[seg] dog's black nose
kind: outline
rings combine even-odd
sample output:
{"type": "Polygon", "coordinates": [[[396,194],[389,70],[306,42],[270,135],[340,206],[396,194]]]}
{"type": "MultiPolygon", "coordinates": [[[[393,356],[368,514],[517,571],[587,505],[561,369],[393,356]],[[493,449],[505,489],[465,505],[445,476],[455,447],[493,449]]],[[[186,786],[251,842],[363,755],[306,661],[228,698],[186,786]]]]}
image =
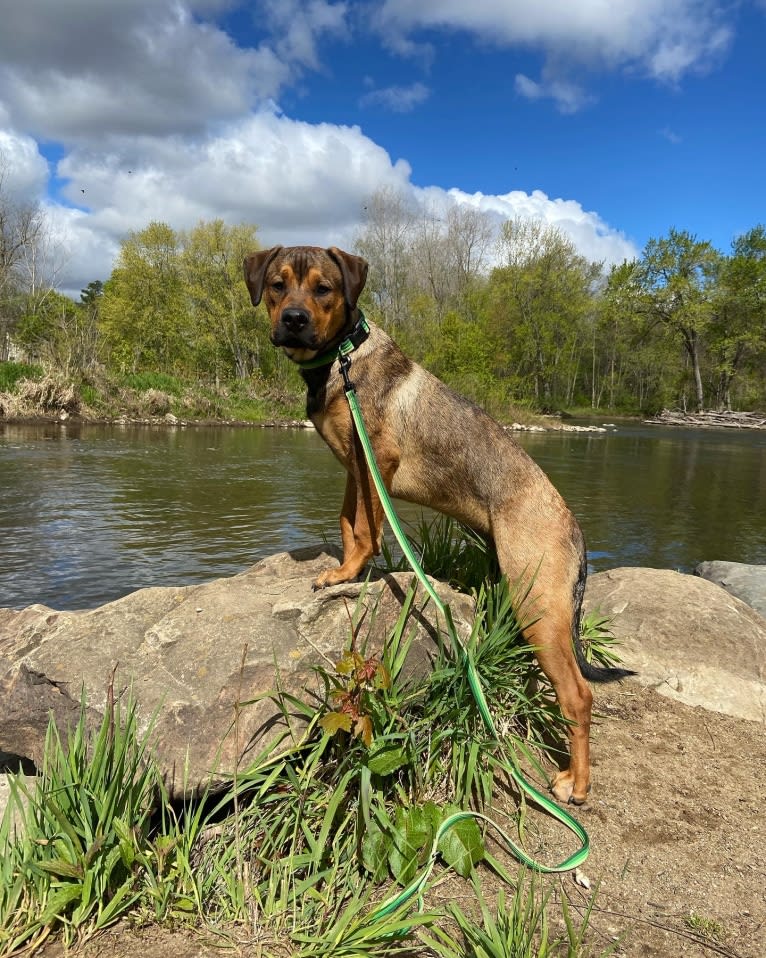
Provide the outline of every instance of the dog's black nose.
{"type": "Polygon", "coordinates": [[[281,322],[288,331],[292,333],[300,333],[308,325],[310,318],[309,313],[305,310],[298,308],[288,308],[282,313],[281,322]]]}

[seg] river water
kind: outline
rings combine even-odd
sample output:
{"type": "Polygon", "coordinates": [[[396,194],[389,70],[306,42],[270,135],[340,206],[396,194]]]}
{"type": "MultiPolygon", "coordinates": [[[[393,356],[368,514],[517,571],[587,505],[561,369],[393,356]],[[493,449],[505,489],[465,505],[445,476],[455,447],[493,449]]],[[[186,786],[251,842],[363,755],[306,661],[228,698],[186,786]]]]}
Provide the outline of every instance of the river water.
{"type": "MultiPolygon", "coordinates": [[[[85,424],[19,425],[0,423],[0,606],[19,608],[37,601],[58,609],[90,608],[142,587],[190,584],[239,573],[264,555],[325,540],[339,542],[337,519],[345,481],[340,467],[314,431],[223,427],[94,426],[85,424]]],[[[766,564],[766,431],[684,430],[668,427],[618,423],[603,433],[521,433],[516,437],[553,479],[584,527],[592,571],[628,565],[690,570],[706,558],[766,564]]],[[[401,503],[400,515],[414,521],[420,510],[401,503]]]]}

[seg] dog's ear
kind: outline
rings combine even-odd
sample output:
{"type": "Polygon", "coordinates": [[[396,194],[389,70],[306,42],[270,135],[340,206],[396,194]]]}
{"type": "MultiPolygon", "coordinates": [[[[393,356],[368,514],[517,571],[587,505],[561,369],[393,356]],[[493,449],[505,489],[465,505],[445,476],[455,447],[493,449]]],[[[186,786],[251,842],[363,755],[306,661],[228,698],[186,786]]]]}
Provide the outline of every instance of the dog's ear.
{"type": "Polygon", "coordinates": [[[270,249],[253,252],[244,259],[244,276],[253,306],[257,306],[262,297],[265,274],[267,267],[276,256],[284,247],[276,246],[270,249]]]}
{"type": "Polygon", "coordinates": [[[355,307],[358,299],[364,287],[367,277],[368,265],[367,261],[360,257],[343,251],[336,247],[330,247],[326,251],[338,265],[342,274],[344,290],[344,294],[346,301],[351,308],[355,307]]]}

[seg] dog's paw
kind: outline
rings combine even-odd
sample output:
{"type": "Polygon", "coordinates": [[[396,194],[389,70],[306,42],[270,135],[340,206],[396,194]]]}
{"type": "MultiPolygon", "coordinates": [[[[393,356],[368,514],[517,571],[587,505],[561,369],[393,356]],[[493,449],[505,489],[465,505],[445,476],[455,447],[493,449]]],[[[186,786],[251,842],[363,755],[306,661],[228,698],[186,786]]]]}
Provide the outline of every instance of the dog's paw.
{"type": "Polygon", "coordinates": [[[326,587],[330,584],[327,580],[329,575],[329,570],[317,576],[312,585],[312,589],[316,591],[320,590],[326,587]]]}
{"type": "Polygon", "coordinates": [[[341,567],[336,567],[325,571],[318,576],[314,581],[312,587],[314,591],[320,590],[333,585],[339,584],[343,582],[350,581],[349,577],[343,573],[341,567]]]}
{"type": "Polygon", "coordinates": [[[551,785],[551,790],[555,798],[563,804],[583,805],[587,799],[587,793],[591,790],[589,785],[582,794],[575,787],[575,782],[573,774],[568,769],[559,773],[555,776],[551,785]]]}

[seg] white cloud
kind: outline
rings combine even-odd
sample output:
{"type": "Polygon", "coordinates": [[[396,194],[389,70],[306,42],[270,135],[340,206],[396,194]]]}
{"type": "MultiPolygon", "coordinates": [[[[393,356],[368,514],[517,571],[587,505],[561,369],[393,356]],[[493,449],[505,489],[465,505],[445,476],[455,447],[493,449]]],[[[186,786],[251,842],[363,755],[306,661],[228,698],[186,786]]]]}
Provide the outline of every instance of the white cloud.
{"type": "MultiPolygon", "coordinates": [[[[6,180],[19,195],[42,202],[65,261],[58,281],[75,296],[91,280],[108,278],[122,237],[158,219],[180,230],[214,218],[258,224],[262,243],[352,244],[360,229],[363,203],[386,184],[426,204],[469,203],[502,220],[519,214],[542,218],[570,235],[584,255],[613,262],[636,253],[626,238],[572,200],[551,200],[542,192],[489,196],[439,188],[415,189],[407,161],[394,158],[357,127],[300,122],[282,115],[272,101],[287,83],[295,84],[303,71],[322,69],[321,38],[346,30],[352,4],[319,0],[261,0],[245,8],[239,0],[26,0],[6,5],[0,37],[0,153],[5,160],[6,180]],[[257,47],[242,49],[204,14],[225,12],[231,5],[261,28],[257,47]],[[52,172],[34,139],[57,143],[61,158],[52,172]]],[[[471,4],[423,0],[406,8],[391,0],[383,6],[391,23],[396,13],[402,31],[433,21],[489,34],[509,24],[507,0],[471,4]]],[[[516,85],[525,96],[554,97],[562,109],[575,109],[586,95],[577,84],[545,71],[540,82],[520,75],[516,85]]],[[[411,108],[430,94],[425,84],[369,90],[367,102],[399,109],[411,108]]],[[[534,17],[530,0],[517,9],[531,39],[534,17]]],[[[541,12],[536,13],[539,36],[553,37],[556,17],[543,29],[541,12]]],[[[612,6],[603,2],[602,17],[613,20],[612,6]]],[[[559,17],[572,16],[569,4],[558,8],[559,17]]],[[[594,1],[579,5],[593,12],[594,1]]]]}
{"type": "Polygon", "coordinates": [[[194,13],[230,5],[216,0],[67,0],[27,0],[6,5],[0,37],[0,89],[11,123],[43,138],[63,142],[101,142],[110,135],[199,134],[218,123],[230,121],[273,97],[304,68],[317,68],[316,37],[342,30],[346,6],[317,0],[264,0],[251,12],[266,39],[254,48],[239,48],[228,34],[209,21],[203,22],[194,13]]]}
{"type": "Polygon", "coordinates": [[[451,203],[467,204],[493,215],[499,222],[515,216],[531,217],[559,227],[571,238],[583,256],[612,263],[635,256],[637,251],[627,238],[573,200],[551,199],[538,190],[529,195],[519,190],[502,195],[470,194],[438,187],[418,188],[412,186],[410,165],[403,161],[393,162],[387,152],[354,127],[299,122],[270,112],[258,113],[209,140],[193,146],[181,139],[146,140],[142,145],[143,161],[133,166],[116,152],[104,156],[77,149],[59,163],[59,174],[70,179],[69,196],[81,210],[50,203],[47,208],[56,234],[69,251],[59,279],[64,290],[77,292],[93,279],[107,279],[121,239],[131,230],[140,230],[152,220],[166,221],[175,229],[188,229],[202,219],[222,218],[231,223],[248,222],[257,224],[262,244],[309,244],[351,246],[361,229],[363,203],[384,184],[409,194],[427,209],[446,209],[451,203]]]}
{"type": "Polygon", "coordinates": [[[522,75],[516,89],[525,96],[552,97],[561,105],[576,103],[570,94],[556,90],[555,83],[574,88],[570,78],[575,72],[620,69],[635,71],[661,81],[676,82],[690,70],[707,70],[729,45],[733,33],[724,20],[733,10],[719,0],[617,0],[548,0],[544,4],[536,0],[475,0],[471,4],[460,0],[385,0],[375,21],[393,47],[407,53],[407,45],[416,46],[412,35],[429,28],[461,30],[497,47],[542,49],[546,59],[540,84],[522,75]]]}
{"type": "Polygon", "coordinates": [[[45,159],[40,153],[36,141],[29,136],[21,135],[7,127],[4,129],[0,128],[0,185],[3,195],[18,202],[36,202],[47,186],[48,176],[48,165],[45,159]]]}
{"type": "Polygon", "coordinates": [[[560,112],[565,113],[575,113],[593,99],[579,85],[560,79],[550,79],[537,82],[522,74],[517,74],[514,83],[515,90],[520,95],[531,100],[536,100],[549,98],[554,100],[560,112]]]}
{"type": "Polygon", "coordinates": [[[426,101],[431,93],[428,87],[417,81],[409,86],[394,86],[372,90],[364,95],[360,100],[360,105],[367,107],[374,106],[382,107],[392,112],[403,113],[411,112],[417,106],[426,101]]]}
{"type": "Polygon", "coordinates": [[[639,250],[624,234],[605,223],[597,213],[584,210],[579,202],[573,200],[551,199],[544,192],[536,190],[529,194],[522,191],[512,191],[506,194],[496,195],[477,193],[469,194],[457,189],[443,190],[433,187],[416,191],[418,199],[429,209],[445,209],[448,204],[469,205],[495,218],[498,224],[516,217],[541,221],[560,230],[571,239],[580,254],[594,262],[603,262],[609,265],[638,257],[639,250]]]}

